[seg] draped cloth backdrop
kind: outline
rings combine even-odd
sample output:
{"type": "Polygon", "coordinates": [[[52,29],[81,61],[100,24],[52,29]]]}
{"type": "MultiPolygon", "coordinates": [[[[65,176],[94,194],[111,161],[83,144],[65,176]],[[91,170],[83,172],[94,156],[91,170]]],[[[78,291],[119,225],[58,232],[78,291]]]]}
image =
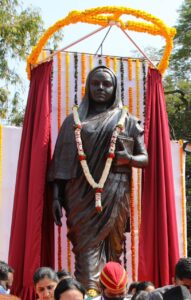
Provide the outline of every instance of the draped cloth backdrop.
{"type": "Polygon", "coordinates": [[[22,300],[29,300],[34,299],[34,292],[32,280],[34,272],[39,266],[44,265],[54,266],[54,239],[53,222],[50,211],[50,202],[47,194],[46,179],[47,167],[50,160],[50,124],[51,102],[51,78],[52,62],[47,62],[32,70],[31,80],[27,106],[24,120],[18,164],[12,222],[9,253],[9,264],[15,269],[15,275],[13,289],[14,294],[21,296],[22,300]]]}
{"type": "Polygon", "coordinates": [[[156,286],[162,286],[171,283],[174,272],[175,265],[179,257],[179,253],[175,204],[175,200],[172,163],[168,119],[166,111],[164,95],[161,76],[157,70],[149,69],[147,80],[146,108],[145,131],[145,141],[149,157],[149,165],[144,172],[144,179],[142,199],[142,213],[139,246],[139,280],[150,280],[154,282],[156,286]]]}
{"type": "MultiPolygon", "coordinates": [[[[15,270],[15,277],[13,291],[16,295],[20,295],[23,300],[34,300],[34,293],[32,279],[35,269],[43,265],[54,267],[54,228],[51,210],[51,199],[46,183],[46,175],[50,159],[51,121],[51,81],[52,61],[43,64],[32,70],[30,89],[23,128],[20,151],[17,174],[11,233],[9,253],[9,263],[15,270]]],[[[170,283],[176,261],[179,258],[173,183],[172,162],[170,148],[170,141],[168,123],[160,74],[155,70],[149,69],[147,81],[147,95],[145,129],[145,139],[149,154],[149,165],[145,170],[143,186],[141,231],[139,233],[140,240],[139,255],[139,280],[151,280],[158,286],[170,283]]]]}

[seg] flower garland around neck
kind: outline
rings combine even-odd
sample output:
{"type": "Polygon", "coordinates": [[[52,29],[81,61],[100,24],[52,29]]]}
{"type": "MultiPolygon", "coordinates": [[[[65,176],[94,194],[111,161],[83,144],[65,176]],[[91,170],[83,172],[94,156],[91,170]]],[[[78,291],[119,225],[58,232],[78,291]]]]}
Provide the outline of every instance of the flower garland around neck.
{"type": "Polygon", "coordinates": [[[127,106],[123,106],[121,117],[116,125],[111,137],[110,144],[106,161],[104,169],[100,179],[98,183],[96,182],[95,181],[90,172],[87,162],[86,158],[86,154],[84,153],[82,141],[81,136],[82,123],[81,123],[78,112],[78,106],[74,104],[73,108],[73,112],[75,127],[75,138],[78,152],[78,156],[86,179],[90,185],[95,191],[95,207],[98,213],[102,211],[101,194],[103,193],[104,189],[104,185],[106,181],[109,174],[113,159],[114,159],[115,155],[115,151],[117,138],[120,132],[122,132],[124,128],[125,120],[126,115],[128,110],[127,106]]]}

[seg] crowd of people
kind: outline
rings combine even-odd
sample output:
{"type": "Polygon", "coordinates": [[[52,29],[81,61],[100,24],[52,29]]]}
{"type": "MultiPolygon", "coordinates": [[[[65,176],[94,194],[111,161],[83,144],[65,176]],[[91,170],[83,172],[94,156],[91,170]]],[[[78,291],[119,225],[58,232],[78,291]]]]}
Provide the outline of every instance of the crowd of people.
{"type": "MultiPolygon", "coordinates": [[[[123,267],[123,266],[116,262],[109,262],[105,264],[99,276],[99,295],[93,299],[96,300],[126,300],[130,299],[135,300],[186,300],[191,299],[191,258],[181,258],[177,263],[175,269],[175,276],[172,280],[172,284],[164,287],[156,288],[153,283],[149,281],[135,282],[128,283],[128,273],[123,267]]],[[[53,300],[81,300],[90,298],[82,284],[74,278],[74,276],[67,271],[63,270],[57,272],[49,267],[40,267],[35,272],[33,277],[34,289],[38,300],[42,300],[46,299],[53,300]]],[[[11,288],[14,278],[14,270],[6,263],[0,260],[0,299],[6,300],[7,299],[14,300],[21,298],[11,295],[11,288]]]]}

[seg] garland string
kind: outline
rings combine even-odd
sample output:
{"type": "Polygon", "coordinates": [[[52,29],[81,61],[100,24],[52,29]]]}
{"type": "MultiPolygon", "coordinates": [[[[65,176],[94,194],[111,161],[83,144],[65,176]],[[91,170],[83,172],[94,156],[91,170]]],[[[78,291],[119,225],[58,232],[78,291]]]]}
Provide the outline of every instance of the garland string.
{"type": "MultiPolygon", "coordinates": [[[[61,126],[61,108],[62,90],[62,83],[61,85],[62,79],[62,74],[61,70],[62,62],[62,54],[60,51],[57,55],[57,62],[58,74],[57,81],[58,79],[57,86],[57,123],[58,133],[61,126]]],[[[59,225],[57,228],[58,235],[58,239],[57,242],[58,248],[57,252],[58,258],[58,269],[61,270],[62,270],[62,249],[61,232],[61,228],[59,225]]]]}
{"type": "Polygon", "coordinates": [[[74,55],[74,104],[77,105],[78,105],[78,55],[76,52],[74,55]]]}
{"type": "Polygon", "coordinates": [[[130,210],[131,214],[130,215],[131,233],[131,253],[132,271],[132,280],[135,281],[136,281],[136,277],[135,256],[135,214],[134,207],[135,209],[134,196],[134,169],[132,168],[131,186],[130,193],[130,210]]]}
{"type": "Polygon", "coordinates": [[[106,65],[109,69],[110,67],[110,56],[106,56],[106,65]]]}
{"type": "Polygon", "coordinates": [[[183,245],[183,256],[186,257],[187,255],[187,250],[186,233],[186,221],[185,216],[186,212],[185,201],[185,183],[184,176],[183,159],[183,141],[181,140],[179,140],[180,150],[180,174],[181,192],[181,205],[182,211],[181,209],[182,217],[182,227],[183,245]]]}
{"type": "Polygon", "coordinates": [[[85,93],[85,89],[86,75],[86,55],[83,53],[82,52],[81,59],[81,77],[82,89],[81,91],[82,99],[85,93]]]}
{"type": "Polygon", "coordinates": [[[123,106],[124,104],[124,69],[123,60],[124,59],[120,58],[120,68],[121,80],[120,84],[121,90],[121,99],[123,106]]]}
{"type": "Polygon", "coordinates": [[[128,80],[131,81],[132,81],[132,59],[128,58],[128,80]]]}
{"type": "Polygon", "coordinates": [[[89,56],[89,60],[90,72],[93,68],[93,55],[91,53],[89,56]]]}
{"type": "Polygon", "coordinates": [[[131,87],[128,88],[128,92],[129,98],[128,96],[129,100],[129,111],[132,115],[133,109],[133,88],[131,87]]]}
{"type": "Polygon", "coordinates": [[[66,116],[68,116],[70,112],[70,96],[69,98],[70,92],[69,93],[70,89],[70,55],[67,51],[66,53],[65,59],[66,67],[66,75],[65,79],[66,85],[66,116]]]}
{"type": "Polygon", "coordinates": [[[106,181],[109,174],[112,162],[115,155],[116,141],[118,136],[120,132],[124,130],[125,119],[127,114],[127,107],[123,105],[121,116],[113,132],[111,137],[109,149],[108,154],[104,168],[100,179],[98,183],[96,182],[95,181],[91,174],[87,163],[86,156],[85,152],[84,151],[82,142],[81,135],[82,124],[79,118],[78,111],[78,106],[74,105],[73,109],[73,113],[75,126],[75,136],[76,144],[78,152],[78,156],[81,164],[82,169],[86,178],[86,179],[92,188],[95,189],[95,207],[98,213],[102,211],[101,194],[103,193],[104,189],[104,185],[106,181]]]}
{"type": "Polygon", "coordinates": [[[116,57],[115,56],[113,60],[114,68],[113,66],[114,72],[116,75],[117,73],[117,62],[118,62],[116,57]]]}
{"type": "MultiPolygon", "coordinates": [[[[136,114],[137,118],[140,118],[140,63],[139,59],[136,59],[136,114]]],[[[137,171],[137,198],[138,216],[138,236],[139,238],[139,233],[141,221],[141,171],[139,168],[137,171]]]]}
{"type": "Polygon", "coordinates": [[[142,63],[143,79],[143,111],[144,123],[145,121],[145,114],[146,98],[146,64],[144,60],[142,63]]]}

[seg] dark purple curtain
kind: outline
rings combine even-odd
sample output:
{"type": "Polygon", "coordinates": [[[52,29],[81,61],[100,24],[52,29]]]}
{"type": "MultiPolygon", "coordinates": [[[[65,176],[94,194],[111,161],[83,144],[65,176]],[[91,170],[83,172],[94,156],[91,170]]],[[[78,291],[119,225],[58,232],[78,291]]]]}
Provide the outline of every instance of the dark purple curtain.
{"type": "Polygon", "coordinates": [[[17,173],[12,222],[9,253],[9,264],[15,269],[15,275],[13,289],[13,293],[22,297],[22,300],[30,300],[34,299],[34,294],[32,278],[34,273],[37,268],[43,265],[54,267],[54,226],[50,207],[50,203],[46,181],[47,168],[50,160],[50,125],[51,103],[51,78],[52,62],[48,62],[43,64],[32,70],[29,94],[23,127],[19,157],[17,173]]]}
{"type": "Polygon", "coordinates": [[[170,140],[167,114],[161,76],[157,70],[149,69],[147,81],[146,110],[145,133],[145,141],[149,157],[149,165],[144,172],[144,179],[142,201],[142,217],[140,234],[139,255],[139,280],[148,280],[153,282],[157,287],[171,283],[174,275],[175,264],[179,258],[179,254],[177,228],[175,208],[175,200],[173,180],[172,162],[170,140]]]}

